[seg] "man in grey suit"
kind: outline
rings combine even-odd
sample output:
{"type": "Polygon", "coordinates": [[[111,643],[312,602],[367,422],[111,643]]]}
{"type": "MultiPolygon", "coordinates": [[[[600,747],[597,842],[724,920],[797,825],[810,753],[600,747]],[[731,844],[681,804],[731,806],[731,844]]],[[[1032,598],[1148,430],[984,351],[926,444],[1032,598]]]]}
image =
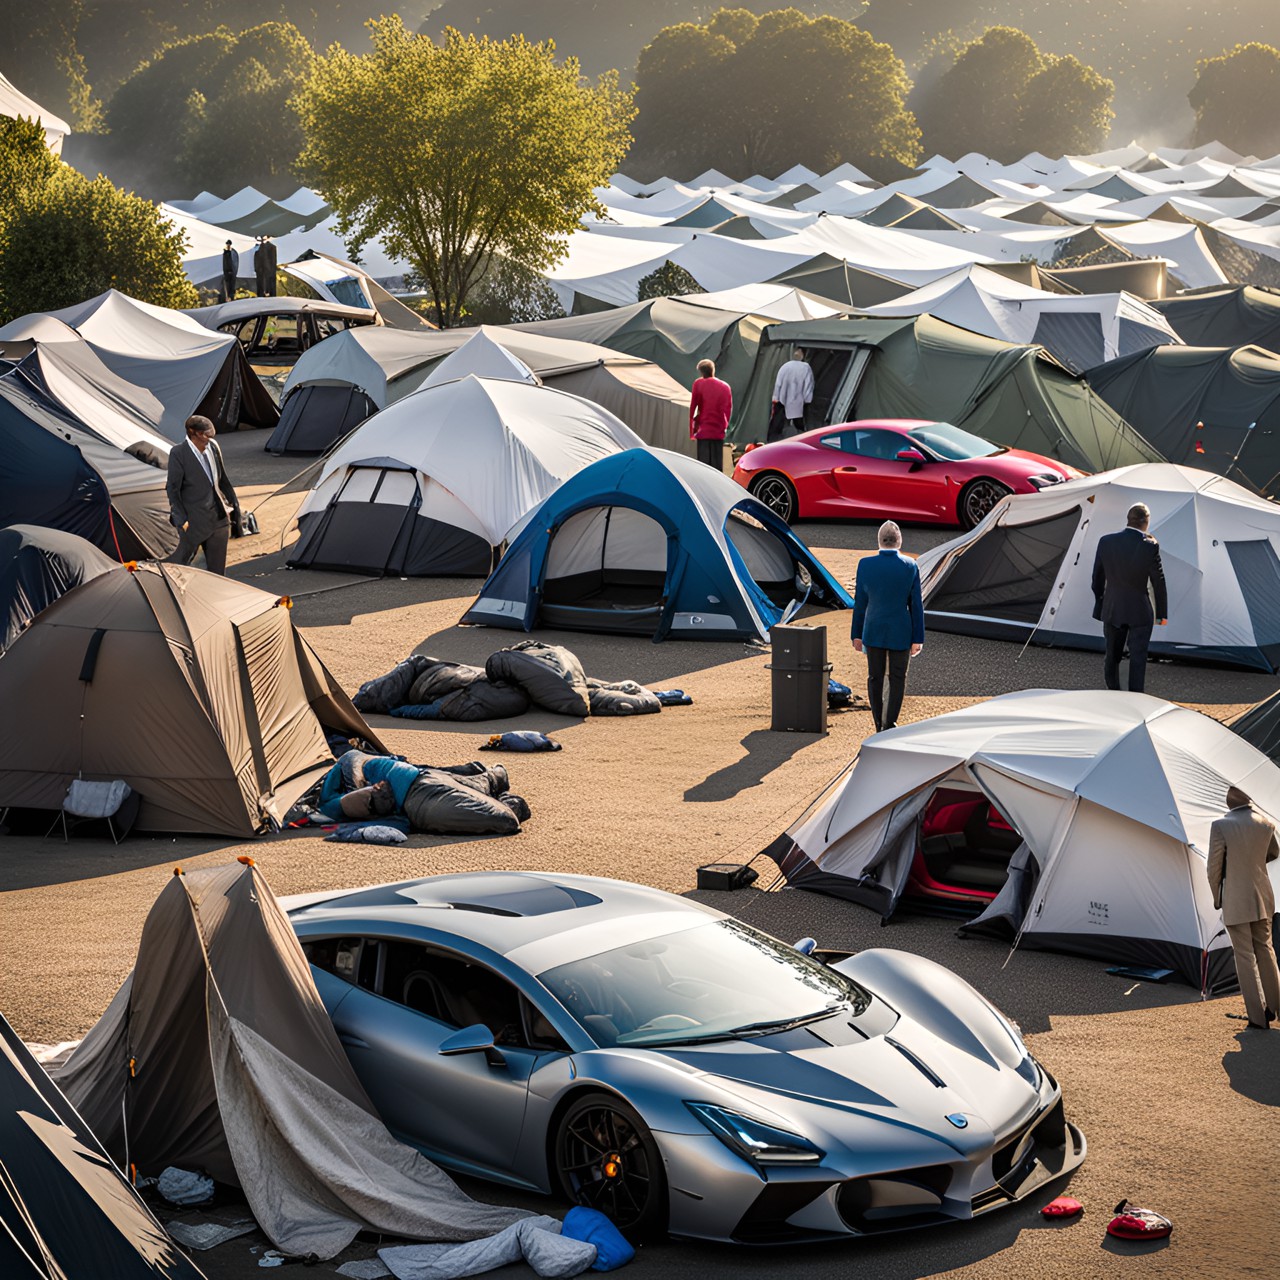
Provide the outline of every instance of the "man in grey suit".
{"type": "Polygon", "coordinates": [[[1272,939],[1272,923],[1276,899],[1266,865],[1280,856],[1280,846],[1273,823],[1253,809],[1251,799],[1237,787],[1230,787],[1226,793],[1227,814],[1211,825],[1207,872],[1215,906],[1219,906],[1233,949],[1235,965],[1251,1028],[1267,1029],[1280,1007],[1280,976],[1272,939]]]}
{"type": "Polygon", "coordinates": [[[186,420],[187,441],[172,447],[169,457],[166,489],[172,524],[182,532],[178,544],[169,561],[189,565],[203,547],[208,571],[224,575],[231,521],[240,527],[241,515],[238,497],[226,473],[221,453],[213,438],[217,434],[214,422],[202,415],[194,415],[186,420]]]}
{"type": "Polygon", "coordinates": [[[1148,649],[1154,624],[1166,625],[1168,611],[1167,592],[1158,543],[1148,532],[1151,510],[1141,502],[1128,509],[1126,530],[1100,537],[1093,570],[1092,589],[1095,596],[1094,618],[1102,621],[1105,641],[1104,678],[1107,689],[1119,690],[1119,666],[1127,642],[1129,654],[1129,691],[1143,692],[1148,649]],[[1156,596],[1154,614],[1147,584],[1156,596]]]}

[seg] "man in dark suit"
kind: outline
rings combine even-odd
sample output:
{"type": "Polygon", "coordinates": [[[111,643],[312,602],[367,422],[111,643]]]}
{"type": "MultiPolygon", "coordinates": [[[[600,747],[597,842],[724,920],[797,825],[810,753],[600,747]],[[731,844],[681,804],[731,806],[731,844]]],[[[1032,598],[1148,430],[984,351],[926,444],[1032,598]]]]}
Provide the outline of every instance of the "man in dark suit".
{"type": "Polygon", "coordinates": [[[263,238],[264,264],[264,280],[266,296],[277,296],[277,275],[278,253],[277,246],[269,235],[263,238]]]}
{"type": "Polygon", "coordinates": [[[170,449],[166,489],[172,524],[182,532],[177,546],[169,561],[186,565],[192,563],[198,550],[203,549],[208,571],[225,574],[230,525],[241,526],[241,513],[237,495],[226,474],[221,453],[213,438],[216,434],[215,424],[205,416],[195,414],[186,421],[187,440],[170,449]]]}
{"type": "Polygon", "coordinates": [[[886,521],[878,531],[878,555],[861,558],[857,568],[852,629],[854,651],[866,654],[868,666],[868,695],[877,732],[895,727],[903,701],[909,660],[921,652],[924,640],[924,620],[919,569],[915,561],[901,554],[902,533],[896,522],[886,521]],[[883,697],[886,668],[888,672],[888,698],[883,697]]]}
{"type": "Polygon", "coordinates": [[[256,245],[253,256],[253,263],[255,279],[255,292],[258,297],[267,296],[267,272],[268,254],[265,237],[259,236],[256,241],[256,245]]]}
{"type": "Polygon", "coordinates": [[[1146,662],[1153,624],[1167,625],[1167,592],[1158,543],[1148,532],[1151,510],[1140,502],[1128,509],[1126,530],[1101,537],[1098,544],[1092,578],[1095,608],[1092,616],[1102,622],[1106,647],[1103,673],[1107,689],[1119,690],[1119,666],[1127,642],[1129,654],[1129,691],[1144,691],[1146,662]],[[1148,585],[1156,598],[1154,613],[1148,585]]]}
{"type": "Polygon", "coordinates": [[[236,296],[239,267],[239,253],[234,247],[232,241],[227,239],[222,255],[222,293],[224,302],[233,300],[236,296]]]}

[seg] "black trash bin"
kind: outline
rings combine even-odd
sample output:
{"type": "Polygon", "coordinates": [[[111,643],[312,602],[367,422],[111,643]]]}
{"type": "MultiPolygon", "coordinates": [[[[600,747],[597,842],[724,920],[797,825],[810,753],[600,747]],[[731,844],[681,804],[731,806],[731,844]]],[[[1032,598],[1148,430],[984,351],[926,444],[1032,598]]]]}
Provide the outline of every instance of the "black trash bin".
{"type": "Polygon", "coordinates": [[[767,667],[772,673],[772,730],[793,731],[823,734],[827,733],[827,689],[831,664],[827,662],[826,626],[777,625],[770,630],[773,660],[767,667]]]}

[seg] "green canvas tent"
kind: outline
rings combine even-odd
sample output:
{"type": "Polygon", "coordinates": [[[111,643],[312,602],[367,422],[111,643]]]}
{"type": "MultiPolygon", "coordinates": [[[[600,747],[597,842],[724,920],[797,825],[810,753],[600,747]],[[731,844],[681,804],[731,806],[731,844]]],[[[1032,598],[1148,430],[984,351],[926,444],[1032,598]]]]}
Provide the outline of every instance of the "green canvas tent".
{"type": "Polygon", "coordinates": [[[1114,360],[1088,371],[1090,385],[1118,413],[1135,426],[1170,461],[1216,472],[1252,486],[1267,496],[1277,493],[1280,482],[1280,356],[1255,345],[1235,347],[1160,346],[1114,360]]]}
{"type": "Polygon", "coordinates": [[[904,418],[948,421],[997,444],[1025,449],[1090,472],[1164,458],[1078,377],[1070,373],[1039,346],[1012,344],[974,334],[927,315],[902,318],[857,317],[778,324],[763,333],[753,375],[730,437],[737,442],[765,439],[775,374],[796,344],[809,352],[817,386],[808,417],[809,426],[871,418],[904,418]]]}
{"type": "Polygon", "coordinates": [[[1153,307],[1163,313],[1184,342],[1197,346],[1230,347],[1253,344],[1272,350],[1280,350],[1280,290],[1231,285],[1201,289],[1152,302],[1153,307]]]}

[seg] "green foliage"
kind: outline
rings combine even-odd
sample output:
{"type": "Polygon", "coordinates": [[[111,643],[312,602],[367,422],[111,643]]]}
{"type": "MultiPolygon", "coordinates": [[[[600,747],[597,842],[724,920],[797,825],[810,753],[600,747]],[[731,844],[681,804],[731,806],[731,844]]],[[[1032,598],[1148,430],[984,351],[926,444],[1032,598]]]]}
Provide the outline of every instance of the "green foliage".
{"type": "Polygon", "coordinates": [[[920,157],[919,130],[905,100],[910,87],[903,65],[890,48],[847,21],[829,16],[811,18],[793,8],[770,11],[751,23],[738,11],[720,11],[704,26],[686,23],[663,29],[641,53],[637,68],[636,160],[632,166],[690,176],[712,166],[746,177],[752,173],[777,174],[799,162],[822,172],[845,160],[874,168],[878,160],[913,165],[920,157]]]}
{"type": "Polygon", "coordinates": [[[303,144],[299,123],[287,103],[310,71],[315,58],[309,43],[293,24],[269,22],[234,35],[224,28],[170,44],[125,81],[112,99],[107,115],[114,151],[143,161],[130,175],[138,184],[161,194],[202,187],[227,195],[247,184],[265,184],[286,177],[303,144]]]}
{"type": "Polygon", "coordinates": [[[59,167],[59,162],[48,149],[43,129],[36,121],[0,116],[0,215],[16,201],[21,193],[28,188],[42,186],[50,180],[59,167]]]}
{"type": "Polygon", "coordinates": [[[521,37],[499,42],[447,32],[443,45],[410,33],[397,17],[371,23],[373,51],[362,58],[335,46],[318,63],[293,103],[301,116],[306,144],[297,166],[302,179],[324,193],[355,249],[379,235],[391,254],[409,261],[434,299],[442,325],[458,324],[468,295],[497,254],[535,273],[553,265],[564,253],[562,237],[576,229],[585,211],[602,211],[592,192],[613,173],[630,143],[631,96],[619,90],[616,76],[605,76],[594,86],[582,82],[576,60],[556,61],[552,44],[533,44],[521,37]]]}
{"type": "Polygon", "coordinates": [[[993,27],[961,48],[952,64],[912,98],[924,133],[925,149],[954,159],[972,150],[1009,163],[1034,150],[1053,156],[1101,149],[1110,133],[1114,84],[1074,57],[1043,54],[1027,33],[1010,27],[993,27]]]}
{"type": "Polygon", "coordinates": [[[60,162],[45,181],[24,186],[0,214],[0,321],[31,312],[65,308],[112,287],[149,303],[173,307],[194,306],[197,294],[183,273],[181,258],[186,235],[163,219],[154,204],[121,191],[103,176],[89,181],[60,162]]]}
{"type": "Polygon", "coordinates": [[[563,317],[565,313],[555,292],[543,277],[505,259],[495,258],[484,275],[469,293],[466,304],[466,321],[470,324],[500,325],[526,323],[563,317]]]}
{"type": "Polygon", "coordinates": [[[1218,140],[1243,153],[1266,158],[1280,149],[1280,48],[1252,41],[1198,62],[1196,83],[1187,97],[1196,114],[1195,144],[1218,140]]]}
{"type": "Polygon", "coordinates": [[[694,294],[706,292],[689,271],[668,259],[659,267],[638,282],[637,297],[639,301],[676,295],[694,294]]]}

